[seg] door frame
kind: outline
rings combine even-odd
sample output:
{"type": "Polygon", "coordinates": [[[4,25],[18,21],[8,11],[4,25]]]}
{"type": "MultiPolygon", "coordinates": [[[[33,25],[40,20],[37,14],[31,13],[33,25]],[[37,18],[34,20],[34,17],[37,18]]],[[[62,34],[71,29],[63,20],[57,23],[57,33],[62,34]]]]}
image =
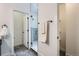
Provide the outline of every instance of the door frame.
{"type": "Polygon", "coordinates": [[[24,39],[25,41],[22,42],[25,42],[24,44],[26,48],[29,48],[29,15],[27,13],[25,17],[24,23],[26,27],[24,27],[24,39]],[[26,24],[25,21],[27,22],[26,24]],[[26,28],[27,27],[27,28],[26,28]],[[26,36],[27,36],[27,37],[26,36]],[[25,38],[26,37],[26,38],[25,38]],[[25,41],[26,41],[26,42],[25,41]]]}
{"type": "Polygon", "coordinates": [[[58,47],[57,45],[58,52],[58,56],[60,56],[60,34],[59,31],[60,33],[59,28],[59,21],[60,23],[59,18],[59,4],[57,4],[57,43],[58,47]]]}
{"type": "MultiPolygon", "coordinates": [[[[29,17],[29,15],[30,14],[22,11],[16,10],[11,11],[14,12],[18,12],[23,14],[28,15],[27,17],[29,17]]],[[[12,45],[13,43],[13,48],[12,49],[14,54],[15,54],[14,49],[14,38],[15,40],[14,36],[14,32],[13,35],[13,41],[12,45]]],[[[13,32],[14,30],[14,18],[13,20],[13,32]]],[[[27,41],[26,43],[28,44],[27,41]]],[[[28,24],[28,26],[29,26],[29,25],[28,24]]],[[[28,35],[29,35],[29,34],[28,33],[28,35]]],[[[24,37],[23,36],[23,38],[24,38],[24,37]]],[[[28,38],[29,38],[29,37],[28,36],[28,38]]],[[[27,40],[27,39],[26,38],[26,40],[27,40]]],[[[23,41],[23,43],[24,43],[24,42],[23,41]]],[[[27,46],[27,48],[28,48],[28,47],[27,46]]]]}

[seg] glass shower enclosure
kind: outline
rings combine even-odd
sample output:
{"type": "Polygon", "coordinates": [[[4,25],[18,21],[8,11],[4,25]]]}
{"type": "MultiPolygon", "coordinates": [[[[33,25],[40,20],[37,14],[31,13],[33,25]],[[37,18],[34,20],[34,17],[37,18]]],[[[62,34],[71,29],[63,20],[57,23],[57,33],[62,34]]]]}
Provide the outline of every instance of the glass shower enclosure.
{"type": "Polygon", "coordinates": [[[36,17],[38,17],[37,13],[38,15],[37,10],[37,4],[33,3],[31,5],[31,14],[30,18],[31,16],[30,22],[31,26],[30,27],[31,31],[30,29],[31,33],[31,48],[35,51],[37,52],[38,40],[38,24],[37,26],[38,22],[37,24],[38,20],[37,22],[38,18],[36,17]]]}

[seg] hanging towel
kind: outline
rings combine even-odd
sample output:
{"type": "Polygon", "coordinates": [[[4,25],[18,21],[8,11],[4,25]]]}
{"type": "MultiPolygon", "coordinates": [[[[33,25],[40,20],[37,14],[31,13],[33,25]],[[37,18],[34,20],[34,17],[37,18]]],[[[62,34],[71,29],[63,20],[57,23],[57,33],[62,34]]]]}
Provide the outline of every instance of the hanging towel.
{"type": "Polygon", "coordinates": [[[42,22],[41,29],[41,38],[42,36],[41,42],[46,43],[47,39],[47,22],[42,22]]]}
{"type": "Polygon", "coordinates": [[[6,37],[4,36],[8,35],[8,29],[4,27],[5,28],[1,28],[0,31],[0,39],[2,36],[6,37]]]}

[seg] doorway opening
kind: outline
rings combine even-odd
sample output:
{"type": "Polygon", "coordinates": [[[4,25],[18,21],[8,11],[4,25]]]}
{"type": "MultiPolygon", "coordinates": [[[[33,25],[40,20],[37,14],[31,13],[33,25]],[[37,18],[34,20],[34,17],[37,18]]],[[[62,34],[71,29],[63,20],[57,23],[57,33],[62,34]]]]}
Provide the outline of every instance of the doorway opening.
{"type": "Polygon", "coordinates": [[[16,56],[36,56],[37,55],[31,48],[29,51],[29,18],[28,14],[15,10],[13,12],[13,16],[14,20],[13,18],[14,24],[14,52],[16,56]]]}
{"type": "Polygon", "coordinates": [[[59,37],[60,41],[59,39],[60,45],[59,43],[60,46],[60,50],[59,48],[60,52],[60,56],[65,56],[66,54],[66,30],[65,21],[66,23],[65,18],[65,4],[61,3],[62,4],[58,4],[58,19],[59,17],[58,21],[59,33],[59,37]]]}

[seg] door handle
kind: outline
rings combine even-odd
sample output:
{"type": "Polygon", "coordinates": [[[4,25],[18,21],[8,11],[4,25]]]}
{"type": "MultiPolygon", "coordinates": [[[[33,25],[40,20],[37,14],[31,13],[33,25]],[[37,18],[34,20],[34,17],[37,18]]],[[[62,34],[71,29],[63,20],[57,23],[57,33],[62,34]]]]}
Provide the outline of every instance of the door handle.
{"type": "Polygon", "coordinates": [[[59,39],[59,36],[57,36],[57,39],[59,39]]]}

